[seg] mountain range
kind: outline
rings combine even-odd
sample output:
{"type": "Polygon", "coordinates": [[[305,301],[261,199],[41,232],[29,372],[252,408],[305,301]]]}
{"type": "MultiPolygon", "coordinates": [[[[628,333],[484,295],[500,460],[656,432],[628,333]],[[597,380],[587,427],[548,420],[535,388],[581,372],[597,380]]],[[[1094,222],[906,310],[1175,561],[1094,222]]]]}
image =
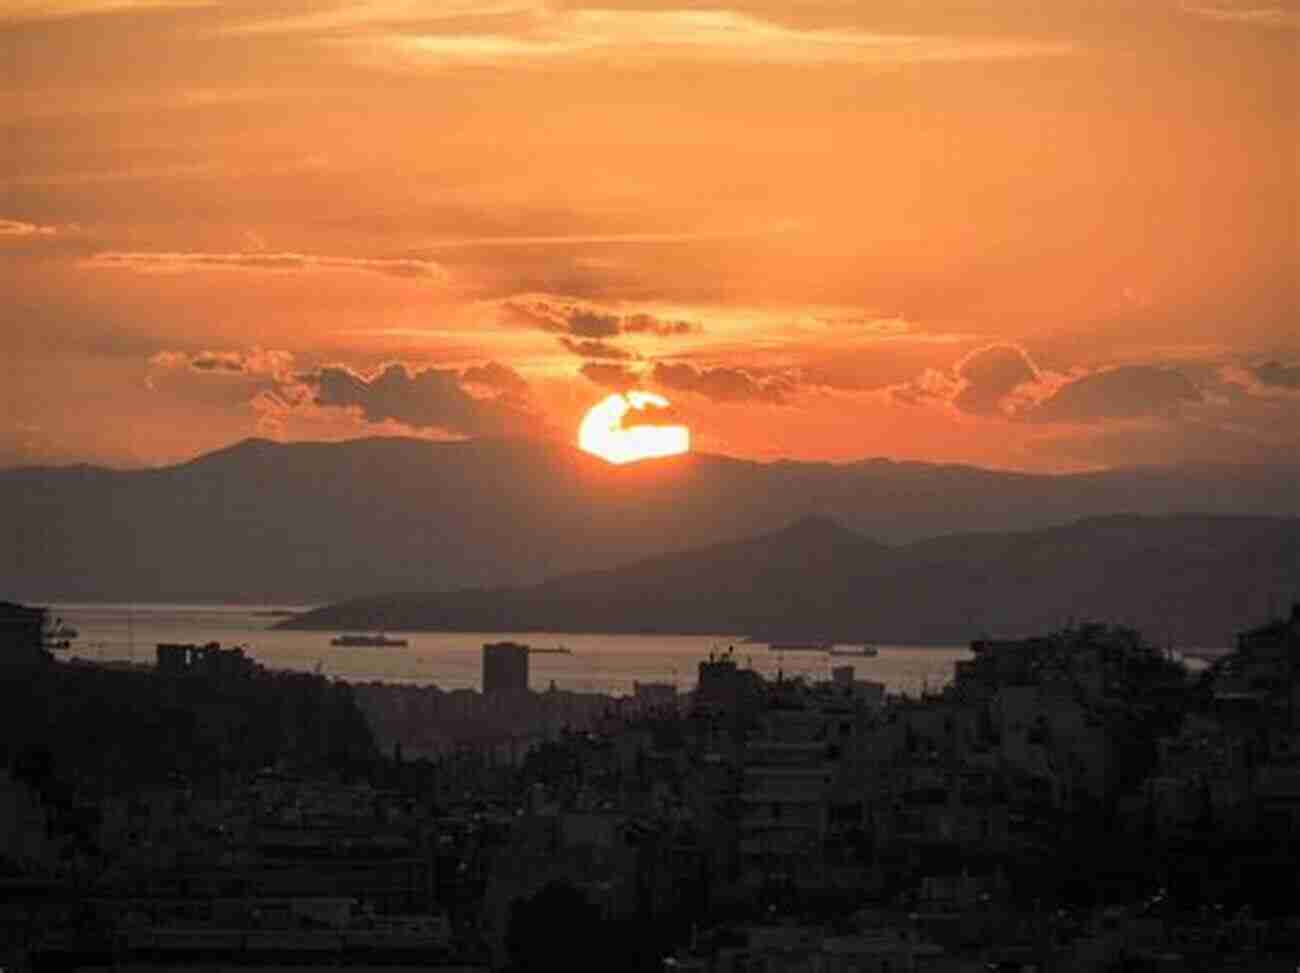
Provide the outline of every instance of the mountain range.
{"type": "Polygon", "coordinates": [[[1013,637],[1045,632],[1073,622],[1095,620],[1132,625],[1157,641],[1197,647],[1225,647],[1236,632],[1265,620],[1289,597],[1300,597],[1300,518],[1190,515],[1148,516],[1116,515],[1023,532],[958,533],[896,547],[867,539],[823,517],[807,517],[786,528],[745,540],[647,559],[619,568],[564,576],[531,586],[390,595],[344,601],[284,621],[283,628],[668,633],[849,642],[959,643],[979,636],[1013,637]]]}
{"type": "MultiPolygon", "coordinates": [[[[251,439],[178,465],[135,471],[83,466],[0,470],[0,590],[8,597],[39,601],[95,600],[321,602],[399,591],[427,592],[536,584],[541,581],[767,534],[806,517],[832,518],[887,561],[904,544],[911,558],[955,544],[980,552],[1011,541],[994,536],[1113,514],[1300,515],[1300,466],[1218,466],[1135,469],[1071,475],[1037,475],[949,465],[874,460],[845,464],[782,461],[761,463],[699,453],[616,467],[558,442],[489,439],[449,443],[397,438],[376,438],[337,443],[280,443],[251,439]]],[[[968,628],[993,622],[978,615],[967,612],[968,628]]],[[[854,577],[876,578],[863,567],[854,577]]]]}

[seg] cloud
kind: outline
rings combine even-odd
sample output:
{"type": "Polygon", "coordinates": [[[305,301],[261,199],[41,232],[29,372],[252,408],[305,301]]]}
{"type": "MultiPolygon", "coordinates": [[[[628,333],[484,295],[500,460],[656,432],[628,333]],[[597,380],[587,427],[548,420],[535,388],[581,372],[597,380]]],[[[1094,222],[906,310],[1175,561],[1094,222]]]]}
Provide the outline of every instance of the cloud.
{"type": "Polygon", "coordinates": [[[179,273],[207,270],[221,270],[263,272],[362,271],[403,278],[445,280],[447,275],[442,266],[431,261],[408,258],[361,258],[314,255],[284,252],[246,252],[224,253],[180,252],[122,252],[111,251],[98,253],[81,263],[88,268],[120,268],[142,273],[179,273]]]}
{"type": "Polygon", "coordinates": [[[190,367],[196,370],[202,371],[244,373],[244,364],[239,360],[217,355],[205,355],[193,359],[190,363],[190,367]]]}
{"type": "Polygon", "coordinates": [[[599,306],[580,299],[537,295],[512,298],[502,301],[499,306],[504,317],[509,322],[549,331],[566,333],[579,338],[598,339],[612,338],[623,334],[668,337],[697,333],[701,330],[697,324],[682,320],[665,320],[644,311],[626,313],[599,306]]]}
{"type": "Polygon", "coordinates": [[[47,237],[54,237],[58,231],[54,226],[35,224],[23,221],[6,219],[0,219],[0,238],[21,238],[25,239],[47,237]]]}
{"type": "Polygon", "coordinates": [[[197,352],[166,350],[155,353],[148,359],[151,370],[145,381],[146,386],[153,389],[158,372],[186,370],[203,374],[237,376],[275,383],[292,383],[294,356],[290,351],[256,347],[250,350],[205,350],[197,352]]]}
{"type": "Polygon", "coordinates": [[[502,301],[499,306],[502,315],[508,323],[555,332],[563,332],[585,337],[606,337],[618,334],[620,330],[618,316],[598,311],[582,301],[544,296],[512,298],[502,301]]]}
{"type": "Polygon", "coordinates": [[[629,315],[623,318],[622,326],[624,333],[633,334],[652,334],[660,336],[669,336],[689,334],[699,331],[699,327],[691,322],[680,320],[666,321],[644,312],[629,315]]]}
{"type": "Polygon", "coordinates": [[[461,374],[461,378],[464,383],[498,391],[518,395],[526,395],[529,389],[528,382],[513,368],[494,361],[490,361],[483,364],[466,368],[461,374]]]}
{"type": "Polygon", "coordinates": [[[1039,371],[1024,350],[1014,345],[994,345],[969,353],[956,365],[956,373],[961,382],[951,402],[954,406],[964,412],[983,415],[999,414],[1006,411],[1009,395],[1023,384],[1038,381],[1039,371]]]}
{"type": "Polygon", "coordinates": [[[885,339],[907,336],[915,340],[933,340],[943,338],[965,338],[961,335],[929,335],[917,331],[914,325],[903,317],[865,314],[857,311],[834,311],[815,314],[811,317],[817,324],[834,330],[838,334],[860,338],[885,339]]]}
{"type": "Polygon", "coordinates": [[[436,430],[456,436],[538,435],[545,433],[546,425],[530,404],[528,383],[516,370],[493,360],[459,369],[417,368],[401,362],[388,363],[373,373],[364,373],[341,363],[308,369],[296,368],[292,352],[257,348],[249,350],[162,351],[151,356],[146,386],[157,391],[161,374],[209,376],[185,387],[186,396],[200,395],[228,405],[237,402],[252,407],[263,430],[278,429],[289,419],[319,421],[329,412],[345,409],[369,424],[390,423],[416,430],[436,430]],[[238,390],[238,398],[230,399],[230,390],[213,399],[216,387],[238,390]],[[199,386],[213,391],[201,394],[199,386]]]}
{"type": "MultiPolygon", "coordinates": [[[[788,226],[739,228],[731,230],[705,230],[670,232],[585,233],[555,234],[531,234],[447,237],[425,241],[415,252],[467,248],[556,247],[569,248],[588,245],[655,245],[719,241],[758,237],[786,231],[788,226]]],[[[590,264],[607,265],[609,259],[582,257],[577,259],[590,264]]]]}
{"type": "Polygon", "coordinates": [[[34,258],[42,259],[72,257],[82,257],[92,252],[95,246],[83,227],[77,223],[46,224],[14,219],[0,219],[0,251],[5,257],[34,258]]]}
{"type": "Polygon", "coordinates": [[[314,404],[327,408],[353,409],[368,423],[394,422],[418,429],[433,429],[464,436],[541,435],[546,427],[540,416],[529,407],[524,397],[512,394],[481,397],[470,394],[464,387],[465,377],[460,371],[431,368],[412,370],[402,363],[391,363],[372,374],[362,374],[342,365],[325,366],[299,376],[300,382],[312,391],[314,404]]]}
{"type": "Polygon", "coordinates": [[[574,313],[568,320],[568,327],[571,333],[578,336],[588,338],[599,338],[617,336],[620,332],[620,320],[617,315],[588,310],[584,310],[574,313]]]}
{"type": "Polygon", "coordinates": [[[584,358],[622,360],[635,360],[638,356],[632,352],[618,347],[608,342],[599,340],[584,340],[578,341],[564,336],[559,341],[571,352],[584,358]]]}
{"type": "Polygon", "coordinates": [[[150,365],[172,368],[186,366],[197,371],[215,373],[220,372],[273,377],[285,377],[291,373],[294,357],[289,351],[256,347],[247,351],[229,350],[221,351],[205,350],[194,353],[174,351],[160,351],[150,358],[150,365]]]}
{"type": "Polygon", "coordinates": [[[965,355],[950,369],[927,368],[918,377],[889,389],[894,398],[913,405],[938,404],[971,415],[1012,417],[1030,408],[1038,401],[1051,395],[1065,379],[1040,370],[1026,350],[1017,345],[1002,343],[977,347],[965,355]]]}
{"type": "Polygon", "coordinates": [[[406,23],[424,24],[466,18],[495,17],[536,12],[542,9],[541,0],[441,0],[436,4],[406,0],[361,0],[357,2],[327,6],[323,9],[309,7],[307,12],[264,17],[232,27],[226,32],[237,34],[264,34],[285,33],[334,34],[355,29],[364,29],[380,24],[391,26],[406,23]]]}
{"type": "Polygon", "coordinates": [[[1274,359],[1252,368],[1253,375],[1264,385],[1288,389],[1300,389],[1300,364],[1284,365],[1274,359]]]}
{"type": "Polygon", "coordinates": [[[1270,360],[1256,365],[1229,364],[1220,367],[1217,376],[1220,381],[1216,391],[1230,396],[1234,394],[1255,399],[1300,398],[1300,364],[1285,364],[1276,360],[1270,360]]]}
{"type": "Polygon", "coordinates": [[[906,404],[913,405],[942,404],[949,407],[962,389],[961,379],[952,370],[931,368],[926,368],[918,377],[891,387],[887,390],[893,398],[906,404]]]}
{"type": "Polygon", "coordinates": [[[914,63],[1056,56],[1073,52],[1070,44],[1017,38],[954,37],[937,35],[880,33],[850,28],[809,28],[788,26],[747,13],[723,9],[563,9],[543,5],[523,15],[496,19],[496,31],[458,32],[454,26],[386,24],[386,33],[374,17],[374,31],[350,28],[358,56],[373,61],[383,58],[390,66],[431,67],[464,64],[517,65],[561,59],[589,58],[660,59],[674,56],[694,60],[795,64],[818,63],[914,63]]]}
{"type": "Polygon", "coordinates": [[[1248,2],[1187,3],[1182,6],[1186,12],[1218,22],[1278,28],[1300,28],[1300,10],[1277,3],[1269,4],[1258,3],[1248,2]]]}
{"type": "Polygon", "coordinates": [[[1152,365],[1125,365],[1092,373],[1065,383],[1049,397],[1023,414],[1030,420],[1042,422],[1090,423],[1102,421],[1174,414],[1182,407],[1202,401],[1204,395],[1192,381],[1176,369],[1152,365]]]}
{"type": "Polygon", "coordinates": [[[1103,421],[1176,416],[1183,408],[1203,401],[1205,396],[1197,384],[1179,369],[1163,365],[1121,365],[1089,371],[1080,368],[1067,375],[1040,369],[1024,349],[1013,344],[996,344],[973,350],[950,369],[926,369],[919,377],[890,389],[893,398],[913,405],[940,404],[969,415],[1001,417],[1043,423],[1094,423],[1103,421]]]}
{"type": "Polygon", "coordinates": [[[0,22],[53,19],[63,19],[91,15],[114,14],[160,10],[209,7],[215,5],[215,0],[11,0],[0,8],[0,22]]]}
{"type": "Polygon", "coordinates": [[[725,366],[699,368],[688,363],[668,363],[660,362],[655,364],[651,376],[654,382],[666,388],[696,393],[718,402],[762,402],[780,405],[794,389],[794,382],[784,375],[758,379],[742,369],[725,366]]]}
{"type": "Polygon", "coordinates": [[[596,385],[618,391],[623,391],[639,386],[641,374],[620,364],[600,362],[587,362],[580,367],[579,373],[596,385]]]}

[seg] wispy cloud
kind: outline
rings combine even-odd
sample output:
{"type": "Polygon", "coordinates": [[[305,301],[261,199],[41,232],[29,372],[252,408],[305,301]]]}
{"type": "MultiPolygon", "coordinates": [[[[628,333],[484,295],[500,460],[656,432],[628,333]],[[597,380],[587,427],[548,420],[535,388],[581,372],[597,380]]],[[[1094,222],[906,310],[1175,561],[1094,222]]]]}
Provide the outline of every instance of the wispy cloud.
{"type": "Polygon", "coordinates": [[[216,0],[11,0],[0,6],[0,22],[74,18],[79,16],[175,9],[211,7],[216,5],[216,0]]]}
{"type": "MultiPolygon", "coordinates": [[[[802,28],[786,26],[745,13],[723,9],[630,10],[626,9],[553,10],[543,7],[504,18],[490,30],[456,31],[454,22],[444,26],[395,22],[363,16],[369,7],[359,7],[347,21],[324,33],[354,45],[360,56],[377,64],[414,67],[466,64],[511,64],[605,56],[616,52],[620,57],[644,60],[678,56],[691,59],[777,63],[901,63],[1039,57],[1072,53],[1071,44],[1033,39],[878,33],[848,28],[802,28]]],[[[300,21],[280,22],[284,29],[308,29],[300,21]]]]}
{"type": "Polygon", "coordinates": [[[158,352],[150,357],[149,366],[161,369],[187,369],[208,374],[274,378],[278,380],[286,380],[291,374],[295,356],[289,351],[256,347],[247,351],[233,350],[205,350],[195,353],[167,350],[158,352]]]}
{"type": "Polygon", "coordinates": [[[650,375],[655,383],[669,389],[694,393],[718,402],[762,402],[781,405],[794,390],[797,382],[789,375],[773,375],[760,378],[743,369],[729,366],[697,367],[687,363],[673,363],[657,362],[650,375]]]}
{"type": "Polygon", "coordinates": [[[670,244],[721,241],[763,236],[782,232],[789,227],[780,226],[769,229],[755,229],[751,230],[650,233],[488,236],[438,238],[423,243],[419,249],[441,249],[509,247],[570,246],[619,244],[670,244]]]}
{"type": "Polygon", "coordinates": [[[182,252],[101,252],[83,261],[82,267],[124,269],[144,273],[179,273],[212,270],[267,272],[363,271],[404,278],[445,280],[448,275],[440,265],[431,261],[405,258],[363,258],[313,255],[288,252],[246,252],[224,253],[182,252]]]}
{"type": "Polygon", "coordinates": [[[226,32],[234,34],[263,34],[296,33],[319,34],[346,33],[359,28],[390,27],[412,24],[426,25],[473,18],[542,14],[545,5],[539,0],[441,0],[435,5],[423,0],[361,0],[361,2],[348,3],[274,15],[263,15],[228,28],[226,32]]]}
{"type": "Polygon", "coordinates": [[[85,227],[75,223],[49,224],[11,219],[0,219],[0,252],[6,259],[17,258],[21,259],[32,258],[42,259],[84,255],[96,248],[85,227]]]}
{"type": "MultiPolygon", "coordinates": [[[[224,106],[313,99],[318,101],[322,96],[321,89],[293,88],[281,85],[256,85],[222,88],[207,86],[170,86],[163,90],[140,91],[70,84],[45,90],[43,98],[33,98],[30,91],[22,89],[0,92],[0,115],[11,120],[35,120],[80,115],[135,113],[211,108],[224,106]]],[[[167,176],[220,171],[210,161],[205,164],[176,165],[149,169],[138,167],[120,167],[81,174],[80,181],[120,181],[124,179],[147,177],[154,172],[167,176]]],[[[23,178],[6,180],[30,186],[77,180],[63,173],[51,180],[51,173],[24,173],[23,178]]]]}
{"type": "Polygon", "coordinates": [[[1190,13],[1212,20],[1229,23],[1293,29],[1300,28],[1300,8],[1278,4],[1240,3],[1185,3],[1183,9],[1190,13]]]}
{"type": "Polygon", "coordinates": [[[204,176],[226,174],[226,170],[216,161],[162,166],[130,166],[78,171],[38,171],[24,172],[5,178],[0,178],[0,184],[12,187],[70,186],[124,183],[147,183],[159,180],[184,179],[204,176]]]}
{"type": "Polygon", "coordinates": [[[56,227],[49,225],[40,225],[18,220],[0,219],[0,237],[26,239],[57,236],[58,231],[56,227]]]}
{"type": "Polygon", "coordinates": [[[570,352],[585,358],[594,359],[621,360],[634,360],[639,357],[635,353],[619,347],[609,342],[601,340],[585,340],[579,341],[566,337],[561,337],[560,342],[570,352]]]}
{"type": "Polygon", "coordinates": [[[693,334],[701,330],[698,324],[680,319],[666,319],[644,311],[625,313],[620,310],[603,307],[580,299],[542,294],[520,295],[501,301],[497,306],[504,322],[547,331],[566,333],[579,338],[594,339],[614,338],[624,334],[669,337],[693,334]]]}

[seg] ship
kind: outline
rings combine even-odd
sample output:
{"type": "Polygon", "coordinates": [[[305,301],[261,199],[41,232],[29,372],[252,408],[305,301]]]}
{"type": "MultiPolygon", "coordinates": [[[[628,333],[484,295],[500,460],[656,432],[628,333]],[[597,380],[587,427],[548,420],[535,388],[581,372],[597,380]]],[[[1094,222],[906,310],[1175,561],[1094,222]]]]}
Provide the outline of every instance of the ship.
{"type": "Polygon", "coordinates": [[[878,649],[874,646],[870,644],[864,644],[858,647],[831,648],[828,653],[833,656],[874,657],[878,654],[878,649]]]}
{"type": "Polygon", "coordinates": [[[331,645],[335,646],[358,647],[404,647],[408,645],[407,640],[390,638],[384,635],[344,634],[331,639],[331,645]]]}
{"type": "Polygon", "coordinates": [[[769,642],[769,650],[781,652],[792,651],[819,652],[827,652],[832,649],[833,643],[827,642],[769,642]]]}
{"type": "Polygon", "coordinates": [[[47,649],[56,650],[65,650],[71,647],[72,641],[80,636],[77,629],[68,625],[60,618],[44,633],[44,644],[47,649]]]}

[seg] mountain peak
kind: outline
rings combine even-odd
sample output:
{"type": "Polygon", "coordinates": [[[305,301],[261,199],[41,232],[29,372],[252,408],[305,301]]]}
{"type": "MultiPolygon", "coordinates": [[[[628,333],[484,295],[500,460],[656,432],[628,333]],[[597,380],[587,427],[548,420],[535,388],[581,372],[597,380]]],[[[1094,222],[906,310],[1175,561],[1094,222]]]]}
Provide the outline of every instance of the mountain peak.
{"type": "Polygon", "coordinates": [[[824,514],[807,514],[774,533],[774,537],[790,542],[819,545],[858,544],[864,543],[866,539],[843,525],[832,517],[824,514]]]}

